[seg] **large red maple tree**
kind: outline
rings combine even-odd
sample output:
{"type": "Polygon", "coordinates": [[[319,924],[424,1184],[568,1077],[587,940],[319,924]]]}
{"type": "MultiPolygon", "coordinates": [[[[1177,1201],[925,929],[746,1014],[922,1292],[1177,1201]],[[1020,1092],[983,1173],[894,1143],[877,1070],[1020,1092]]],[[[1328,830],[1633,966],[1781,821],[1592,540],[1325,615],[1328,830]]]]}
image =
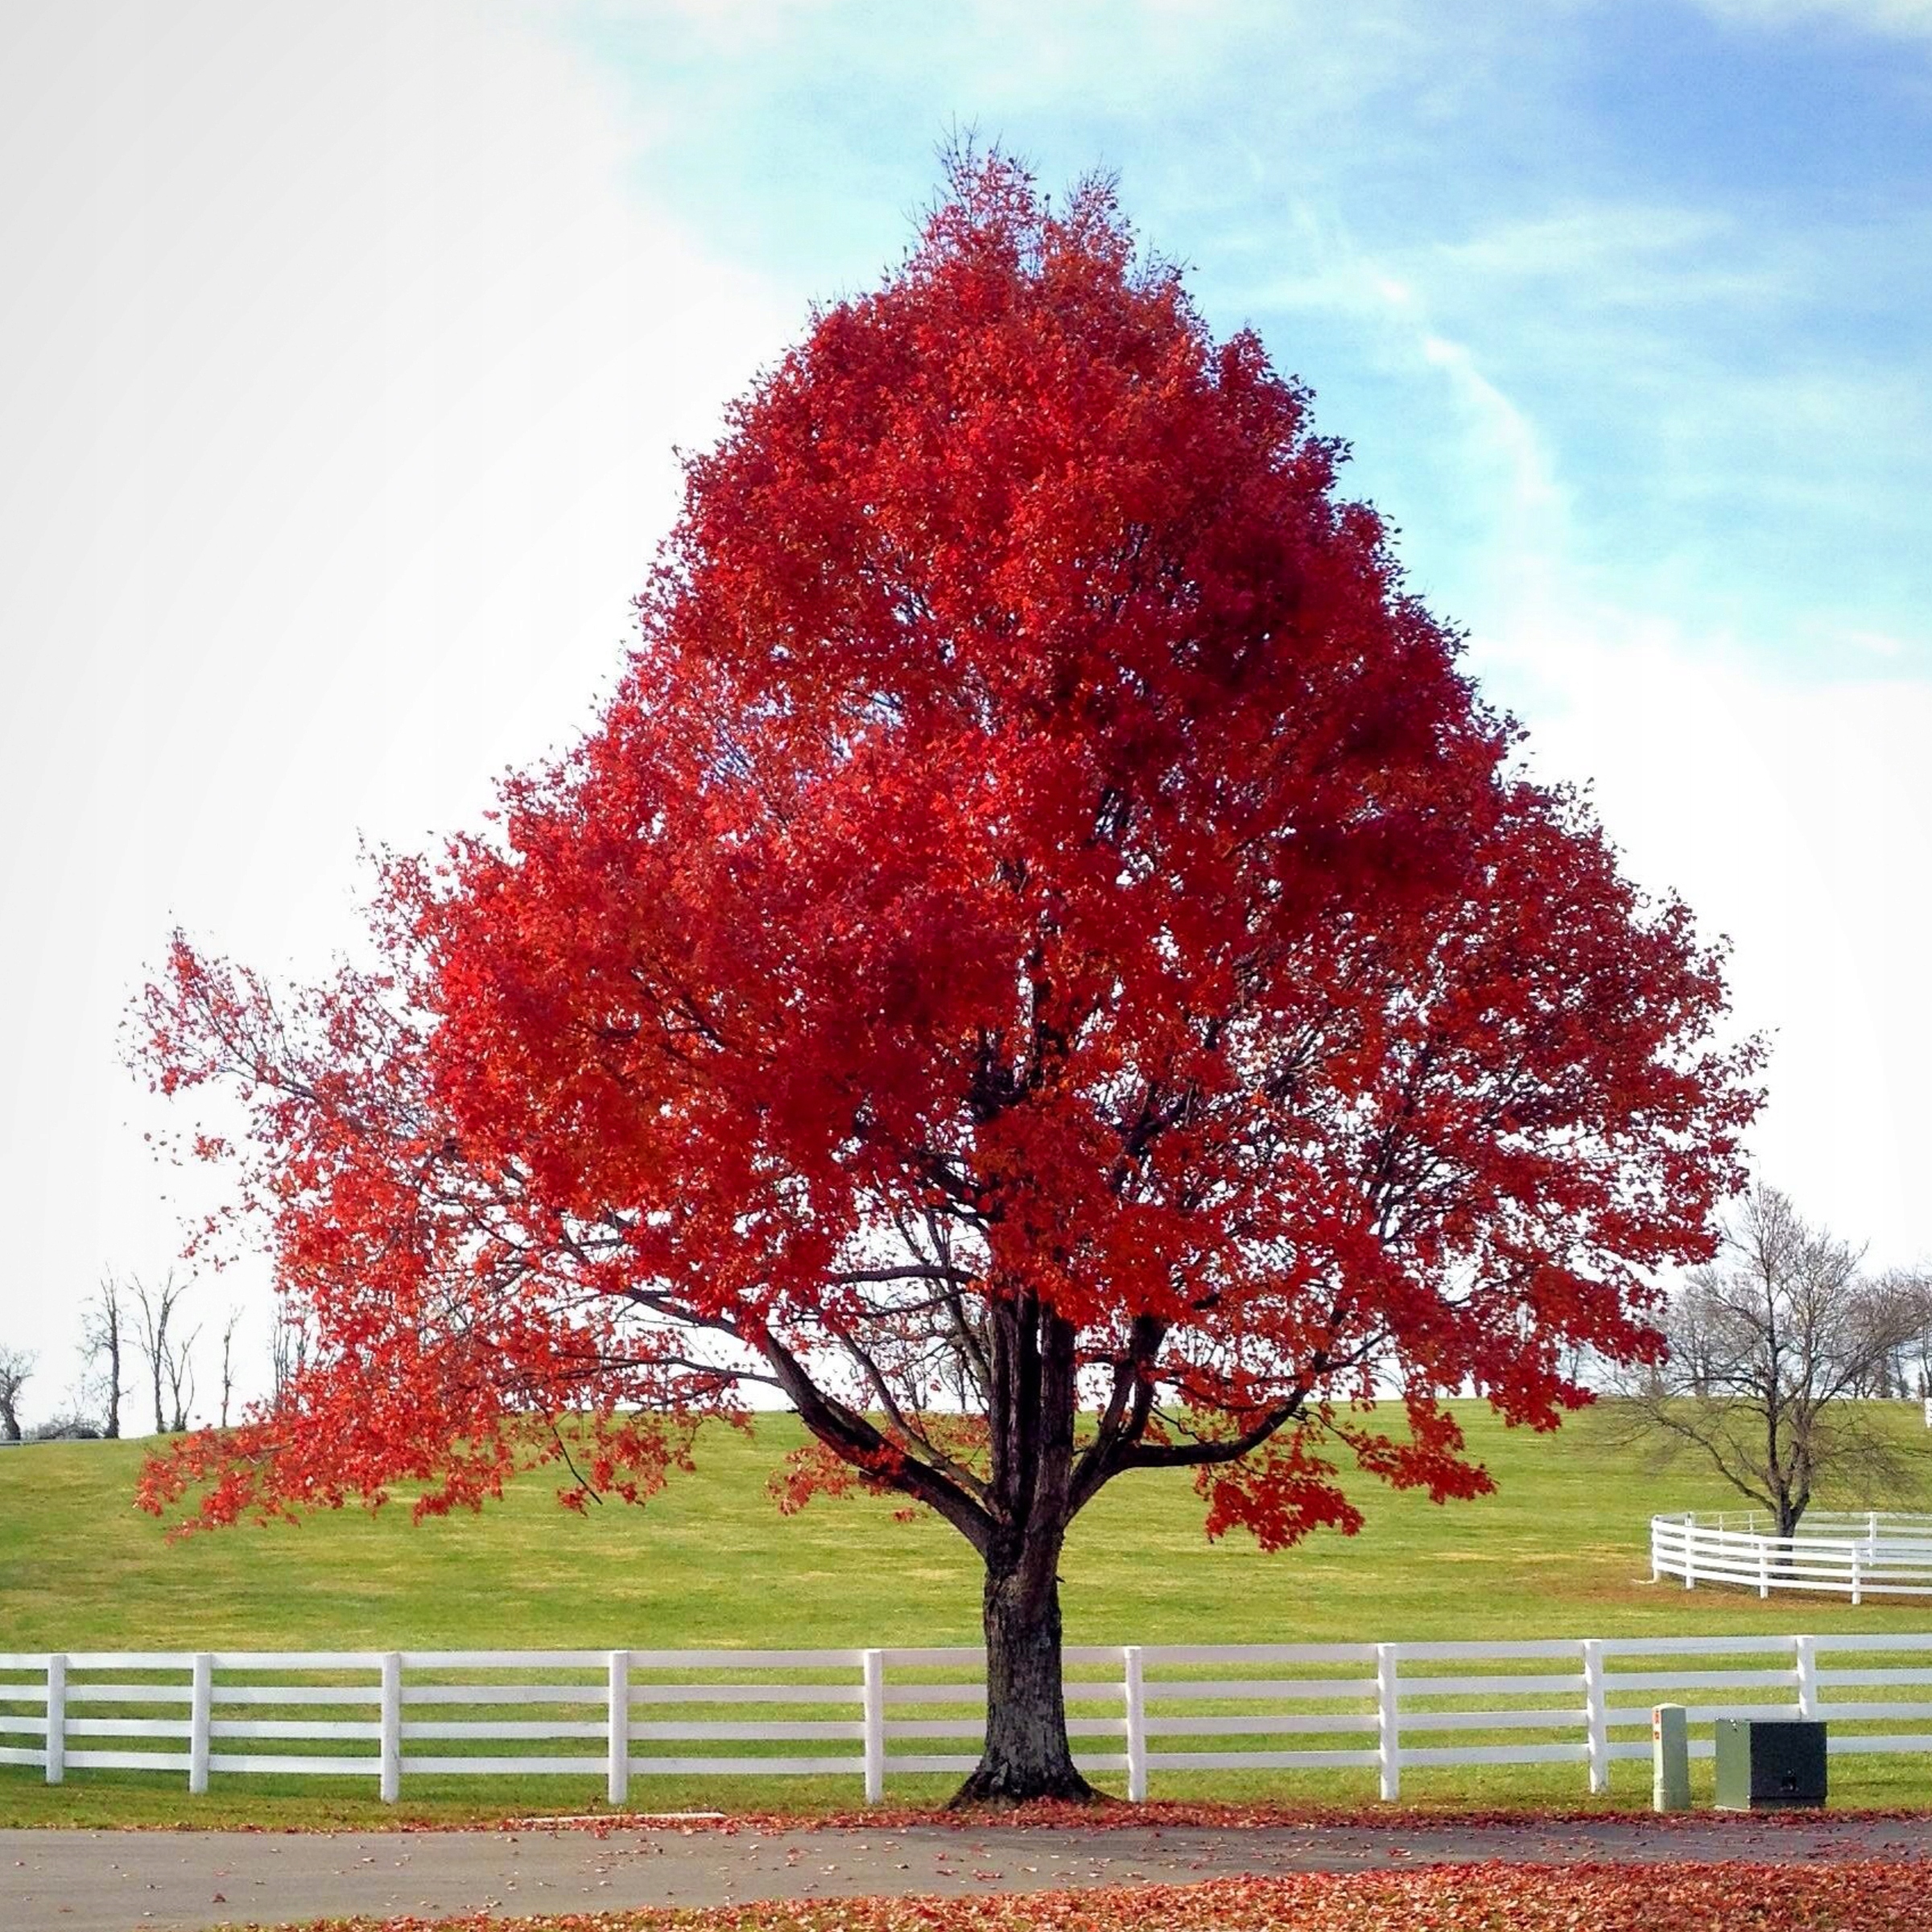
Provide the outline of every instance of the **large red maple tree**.
{"type": "Polygon", "coordinates": [[[1476,700],[1450,634],[1404,591],[1377,515],[1336,493],[1337,451],[1251,333],[1215,341],[1170,267],[1145,262],[1105,186],[1049,204],[1018,165],[965,159],[906,260],[874,291],[827,308],[687,467],[685,505],[640,607],[640,638],[597,729],[562,760],[509,782],[496,820],[434,861],[390,861],[374,902],[374,965],[291,994],[177,941],[141,1009],[142,1059],[160,1087],[237,1086],[247,1128],[202,1150],[237,1164],[237,1204],[264,1216],[282,1291],[315,1339],[308,1364],[272,1411],[177,1445],[148,1467],[144,1500],[213,1524],[411,1492],[430,1511],[481,1501],[530,1463],[568,1463],[572,1496],[647,1496],[689,1453],[697,1424],[764,1391],[795,1408],[814,1445],[781,1479],[786,1500],[861,1483],[938,1512],[983,1558],[989,1717],[972,1798],[1080,1794],[1063,1714],[1058,1564],[1071,1520],[1110,1481],[1191,1472],[1212,1534],[1240,1525],[1272,1549],[1360,1521],[1344,1465],[1447,1499],[1487,1488],[1439,1396],[1472,1379],[1509,1420],[1542,1428],[1587,1397],[1564,1368],[1578,1349],[1641,1358],[1655,1271],[1703,1256],[1753,1105],[1754,1048],[1724,1044],[1722,964],[1680,906],[1634,890],[1581,802],[1513,773],[1511,727],[1476,700]]]}

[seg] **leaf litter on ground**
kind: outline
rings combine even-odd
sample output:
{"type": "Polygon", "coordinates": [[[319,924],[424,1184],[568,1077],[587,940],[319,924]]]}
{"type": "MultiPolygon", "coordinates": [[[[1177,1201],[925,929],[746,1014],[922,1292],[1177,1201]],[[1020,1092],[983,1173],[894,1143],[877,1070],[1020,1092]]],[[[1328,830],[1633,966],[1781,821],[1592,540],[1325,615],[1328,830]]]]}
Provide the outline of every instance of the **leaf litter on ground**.
{"type": "Polygon", "coordinates": [[[1495,1863],[1378,1872],[1216,1880],[1191,1885],[1138,1885],[960,1898],[925,1897],[749,1904],[697,1910],[663,1909],[509,1919],[484,1913],[453,1919],[361,1918],[319,1921],[308,1932],[1306,1932],[1312,1926],[1325,1932],[1932,1932],[1932,1896],[1922,1863],[1862,1860],[1799,1867],[1741,1862],[1513,1867],[1495,1863]]]}

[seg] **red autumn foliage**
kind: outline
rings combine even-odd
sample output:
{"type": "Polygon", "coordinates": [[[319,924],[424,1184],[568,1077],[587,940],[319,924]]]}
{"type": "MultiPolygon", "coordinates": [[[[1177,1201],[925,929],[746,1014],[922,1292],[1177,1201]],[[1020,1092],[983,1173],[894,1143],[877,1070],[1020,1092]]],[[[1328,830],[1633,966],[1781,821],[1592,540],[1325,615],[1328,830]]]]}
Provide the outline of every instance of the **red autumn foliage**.
{"type": "MultiPolygon", "coordinates": [[[[1058,1932],[1856,1932],[1861,1928],[1917,1932],[1932,1927],[1932,1901],[1916,1862],[1796,1865],[1738,1863],[1565,1867],[1435,1866],[1395,1872],[1323,1874],[965,1897],[879,1898],[741,1905],[706,1909],[573,1913],[512,1922],[482,1914],[434,1922],[450,1932],[492,1932],[512,1924],[540,1932],[1009,1932],[1014,1927],[1058,1932]]],[[[396,1918],[325,1922],[311,1932],[429,1932],[429,1921],[396,1918]]]]}
{"type": "MultiPolygon", "coordinates": [[[[999,1831],[1087,1835],[1112,1830],[1158,1835],[1170,1830],[1216,1831],[1236,1847],[1243,1833],[1286,1830],[1369,1832],[1386,1841],[1395,1815],[1385,1803],[1340,1801],[1117,1800],[1102,1796],[1092,1802],[1034,1801],[989,1812],[925,1805],[877,1805],[855,1810],[656,1813],[607,1810],[566,1815],[511,1815],[496,1821],[493,1828],[507,1831],[581,1832],[606,1839],[637,1831],[771,1837],[802,1832],[985,1831],[995,1817],[999,1831]]],[[[1655,1841],[1659,1835],[1708,1836],[1715,1826],[1735,1831],[1738,1841],[1758,1850],[1771,1833],[1808,1837],[1821,1828],[1818,1813],[1805,1810],[1719,1816],[1706,1812],[1656,1814],[1632,1798],[1566,1805],[1472,1803],[1440,1794],[1430,1798],[1403,1799],[1401,1827],[1546,1833],[1545,1847],[1570,1827],[1586,1828],[1613,1820],[1626,1847],[1655,1841]]],[[[1924,1808],[1834,1807],[1829,1823],[1852,1833],[1888,1822],[1924,1822],[1924,1808]]],[[[1839,1858],[1899,1849],[1906,1841],[1848,1836],[1817,1854],[1839,1858]]],[[[466,1823],[414,1820],[388,1828],[415,1831],[473,1829],[466,1823]]]]}
{"type": "Polygon", "coordinates": [[[377,964],[291,997],[178,940],[142,1012],[141,1058],[164,1090],[232,1083],[246,1099],[237,1202],[264,1216],[282,1287],[316,1345],[282,1407],[155,1459],[141,1493],[159,1512],[192,1492],[208,1525],[411,1492],[419,1511],[478,1502],[523,1464],[570,1459],[572,1495],[649,1496],[688,1455],[695,1426],[760,1385],[796,1408],[819,1447],[780,1481],[783,1501],[857,1480],[939,1512],[986,1558],[992,1790],[1077,1790],[1060,1724],[1055,1563],[1068,1521],[1106,1482],[1138,1470],[1192,1471],[1212,1536],[1241,1526],[1271,1549],[1359,1519],[1338,1463],[1447,1499],[1486,1488],[1439,1397],[1472,1379],[1509,1420],[1546,1429],[1587,1396],[1564,1370],[1574,1349],[1641,1359],[1654,1272],[1707,1253],[1711,1205],[1735,1184],[1756,1049],[1722,1046],[1722,962],[1677,902],[1649,902],[1624,880],[1583,801],[1511,774],[1511,728],[1476,700],[1449,634],[1404,591],[1375,513],[1337,494],[1338,451],[1250,333],[1214,341],[1170,268],[1144,265],[1106,188],[1049,208],[1018,167],[965,160],[909,259],[874,292],[828,308],[687,468],[685,506],[640,607],[640,641],[598,727],[566,758],[508,782],[497,821],[434,862],[389,861],[372,912],[377,964]]]}

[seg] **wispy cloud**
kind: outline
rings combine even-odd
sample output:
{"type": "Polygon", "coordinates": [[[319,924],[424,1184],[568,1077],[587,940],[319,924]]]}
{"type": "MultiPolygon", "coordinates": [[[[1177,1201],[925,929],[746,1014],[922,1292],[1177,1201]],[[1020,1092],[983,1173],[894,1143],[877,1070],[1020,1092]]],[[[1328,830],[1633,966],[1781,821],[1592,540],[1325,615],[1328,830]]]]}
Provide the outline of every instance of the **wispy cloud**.
{"type": "Polygon", "coordinates": [[[318,966],[349,938],[358,833],[413,847],[474,819],[502,766],[535,758],[580,725],[621,658],[633,595],[678,497],[672,444],[708,440],[722,402],[795,326],[756,266],[717,259],[675,210],[624,192],[639,134],[605,82],[556,45],[483,10],[350,6],[293,14],[246,6],[53,7],[13,22],[0,84],[0,249],[16,269],[0,311],[0,503],[10,559],[1,580],[0,901],[10,909],[0,1004],[32,1020],[0,1034],[0,1215],[13,1234],[0,1328],[48,1350],[48,1395],[79,1298],[102,1265],[161,1266],[179,1242],[166,1185],[126,1122],[138,1099],[115,1058],[121,1008],[177,916],[246,956],[318,966]]]}
{"type": "Polygon", "coordinates": [[[1800,24],[1828,24],[1860,33],[1932,39],[1932,0],[1697,0],[1705,10],[1727,22],[1759,27],[1785,28],[1800,24]]]}
{"type": "Polygon", "coordinates": [[[1513,0],[1456,10],[1415,0],[349,0],[316,10],[71,0],[23,14],[0,74],[0,243],[16,270],[0,320],[0,508],[14,540],[0,600],[13,680],[0,725],[6,893],[41,938],[0,959],[0,997],[38,1022],[0,1041],[0,1213],[31,1241],[9,1279],[75,1290],[102,1261],[160,1237],[109,1045],[119,997],[173,910],[262,956],[320,956],[340,937],[355,831],[410,838],[470,815],[494,769],[568,733],[616,658],[633,590],[675,496],[670,444],[707,438],[720,405],[797,328],[811,298],[868,283],[904,248],[947,129],[968,123],[1032,158],[1050,184],[1112,165],[1149,240],[1183,259],[1215,326],[1257,324],[1279,362],[1316,384],[1318,426],[1355,443],[1356,483],[1401,525],[1401,554],[1555,774],[1590,778],[1635,868],[1734,932],[1746,1017],[1781,1029],[1765,1152],[1779,1178],[1894,1254],[1932,1245],[1918,1203],[1932,1146],[1918,1099],[1932,1075],[1917,877],[1932,829],[1921,748],[1931,734],[1932,217],[1922,193],[1932,137],[1918,43],[1932,33],[1930,0],[1513,0]]]}

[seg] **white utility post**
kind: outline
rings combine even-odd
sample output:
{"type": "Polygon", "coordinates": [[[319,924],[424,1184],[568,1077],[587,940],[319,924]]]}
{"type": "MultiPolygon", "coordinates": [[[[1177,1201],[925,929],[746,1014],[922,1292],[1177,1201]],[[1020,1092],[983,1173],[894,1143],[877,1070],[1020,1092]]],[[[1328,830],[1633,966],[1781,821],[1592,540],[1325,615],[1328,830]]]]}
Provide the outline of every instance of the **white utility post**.
{"type": "Polygon", "coordinates": [[[1658,1813],[1686,1812],[1690,1808],[1686,1711],[1683,1705],[1666,1704],[1653,1707],[1653,1810],[1658,1813]]]}

